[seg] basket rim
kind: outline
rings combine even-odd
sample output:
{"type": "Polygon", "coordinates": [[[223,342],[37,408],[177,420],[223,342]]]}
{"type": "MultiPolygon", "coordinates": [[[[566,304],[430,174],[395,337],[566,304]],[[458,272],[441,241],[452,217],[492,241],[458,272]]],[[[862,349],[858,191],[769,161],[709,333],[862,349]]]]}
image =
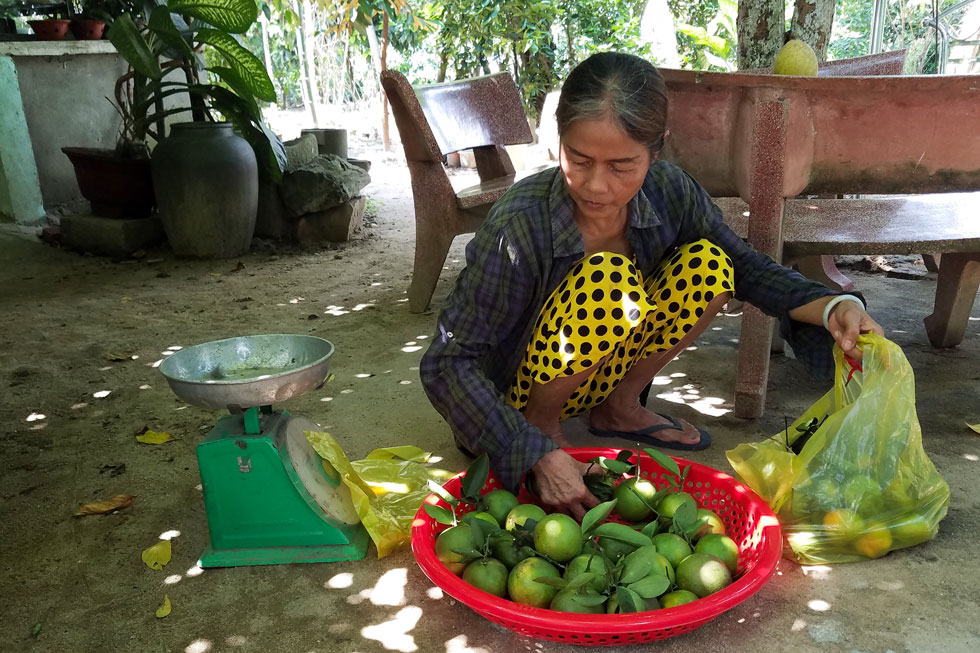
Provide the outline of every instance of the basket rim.
{"type": "MultiPolygon", "coordinates": [[[[722,480],[741,496],[741,501],[748,504],[758,518],[761,535],[759,543],[754,550],[760,552],[755,564],[730,585],[722,590],[690,604],[645,612],[609,615],[569,614],[522,605],[495,596],[468,585],[439,562],[431,546],[427,547],[425,539],[434,522],[421,505],[413,523],[411,543],[416,561],[430,580],[443,591],[483,616],[512,629],[516,627],[533,631],[556,632],[559,628],[564,632],[583,637],[584,643],[597,636],[635,634],[638,629],[645,629],[656,635],[656,631],[675,630],[687,632],[711,620],[745,600],[760,589],[774,573],[782,551],[782,537],[778,519],[765,502],[737,479],[716,469],[682,458],[671,456],[683,468],[687,467],[722,480]]],[[[587,447],[563,449],[574,457],[587,459],[602,455],[614,457],[621,449],[587,447]]],[[[447,481],[443,486],[455,494],[465,473],[461,472],[447,481]]],[[[425,503],[438,503],[442,500],[433,493],[426,498],[425,503]]],[[[648,460],[658,469],[655,461],[648,460]]]]}

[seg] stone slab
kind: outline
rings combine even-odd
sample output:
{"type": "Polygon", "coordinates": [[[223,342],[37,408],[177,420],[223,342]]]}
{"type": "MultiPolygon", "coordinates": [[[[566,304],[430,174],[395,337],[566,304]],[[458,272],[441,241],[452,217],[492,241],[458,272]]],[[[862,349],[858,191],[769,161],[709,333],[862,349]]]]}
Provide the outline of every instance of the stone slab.
{"type": "Polygon", "coordinates": [[[364,197],[358,197],[341,205],[325,211],[305,215],[300,218],[297,225],[297,237],[302,242],[314,243],[327,241],[332,242],[346,242],[362,228],[366,202],[364,197]]]}
{"type": "Polygon", "coordinates": [[[370,175],[360,168],[339,157],[331,155],[319,155],[314,160],[284,176],[280,191],[284,204],[292,216],[298,217],[308,214],[326,211],[359,196],[360,192],[371,180],[370,175]]]}
{"type": "Polygon", "coordinates": [[[285,172],[290,173],[314,160],[319,154],[317,140],[313,134],[303,134],[301,137],[284,143],[286,158],[286,167],[285,172]]]}
{"type": "Polygon", "coordinates": [[[108,256],[127,256],[144,247],[164,240],[165,234],[159,218],[155,217],[128,219],[107,218],[88,215],[65,216],[60,221],[62,245],[79,251],[108,256]]]}

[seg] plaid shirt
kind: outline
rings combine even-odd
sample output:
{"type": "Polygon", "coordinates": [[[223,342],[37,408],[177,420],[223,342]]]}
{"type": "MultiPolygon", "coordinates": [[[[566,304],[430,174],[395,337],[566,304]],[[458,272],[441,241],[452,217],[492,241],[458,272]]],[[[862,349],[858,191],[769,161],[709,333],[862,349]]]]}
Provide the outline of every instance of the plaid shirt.
{"type": "MultiPolygon", "coordinates": [[[[473,452],[487,451],[493,469],[503,486],[514,490],[527,470],[557,445],[504,400],[531,337],[536,319],[548,297],[584,254],[584,241],[573,220],[573,201],[558,167],[524,178],[510,188],[498,202],[466,248],[466,264],[439,317],[435,336],[420,364],[420,378],[432,403],[448,422],[457,438],[473,452]]],[[[628,206],[628,239],[635,253],[637,267],[646,278],[654,272],[659,262],[680,245],[705,237],[722,248],[734,262],[735,295],[782,319],[782,333],[800,360],[829,374],[833,367],[831,335],[823,328],[790,320],[787,311],[834,292],[751,249],[723,223],[721,213],[706,193],[686,172],[668,162],[658,161],[651,166],[641,189],[628,206]]]]}

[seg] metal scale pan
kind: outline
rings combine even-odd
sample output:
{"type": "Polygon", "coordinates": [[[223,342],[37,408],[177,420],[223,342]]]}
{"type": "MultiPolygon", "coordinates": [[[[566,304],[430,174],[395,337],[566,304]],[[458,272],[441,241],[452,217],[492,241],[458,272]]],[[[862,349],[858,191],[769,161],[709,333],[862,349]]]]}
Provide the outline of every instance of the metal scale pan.
{"type": "Polygon", "coordinates": [[[333,344],[322,338],[304,335],[267,334],[231,338],[204,343],[180,350],[166,359],[160,367],[172,390],[180,399],[196,406],[220,410],[227,408],[233,413],[239,413],[250,407],[274,405],[319,387],[327,378],[330,358],[335,350],[333,344]]]}

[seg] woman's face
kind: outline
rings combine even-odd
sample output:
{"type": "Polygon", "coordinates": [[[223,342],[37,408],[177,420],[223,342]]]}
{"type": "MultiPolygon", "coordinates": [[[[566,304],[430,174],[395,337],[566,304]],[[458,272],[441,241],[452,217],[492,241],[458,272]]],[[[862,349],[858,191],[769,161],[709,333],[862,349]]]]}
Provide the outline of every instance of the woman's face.
{"type": "Polygon", "coordinates": [[[647,148],[631,138],[609,117],[597,120],[581,120],[571,123],[562,136],[560,147],[560,163],[564,178],[577,208],[579,219],[599,220],[616,218],[640,189],[652,160],[647,148]]]}

